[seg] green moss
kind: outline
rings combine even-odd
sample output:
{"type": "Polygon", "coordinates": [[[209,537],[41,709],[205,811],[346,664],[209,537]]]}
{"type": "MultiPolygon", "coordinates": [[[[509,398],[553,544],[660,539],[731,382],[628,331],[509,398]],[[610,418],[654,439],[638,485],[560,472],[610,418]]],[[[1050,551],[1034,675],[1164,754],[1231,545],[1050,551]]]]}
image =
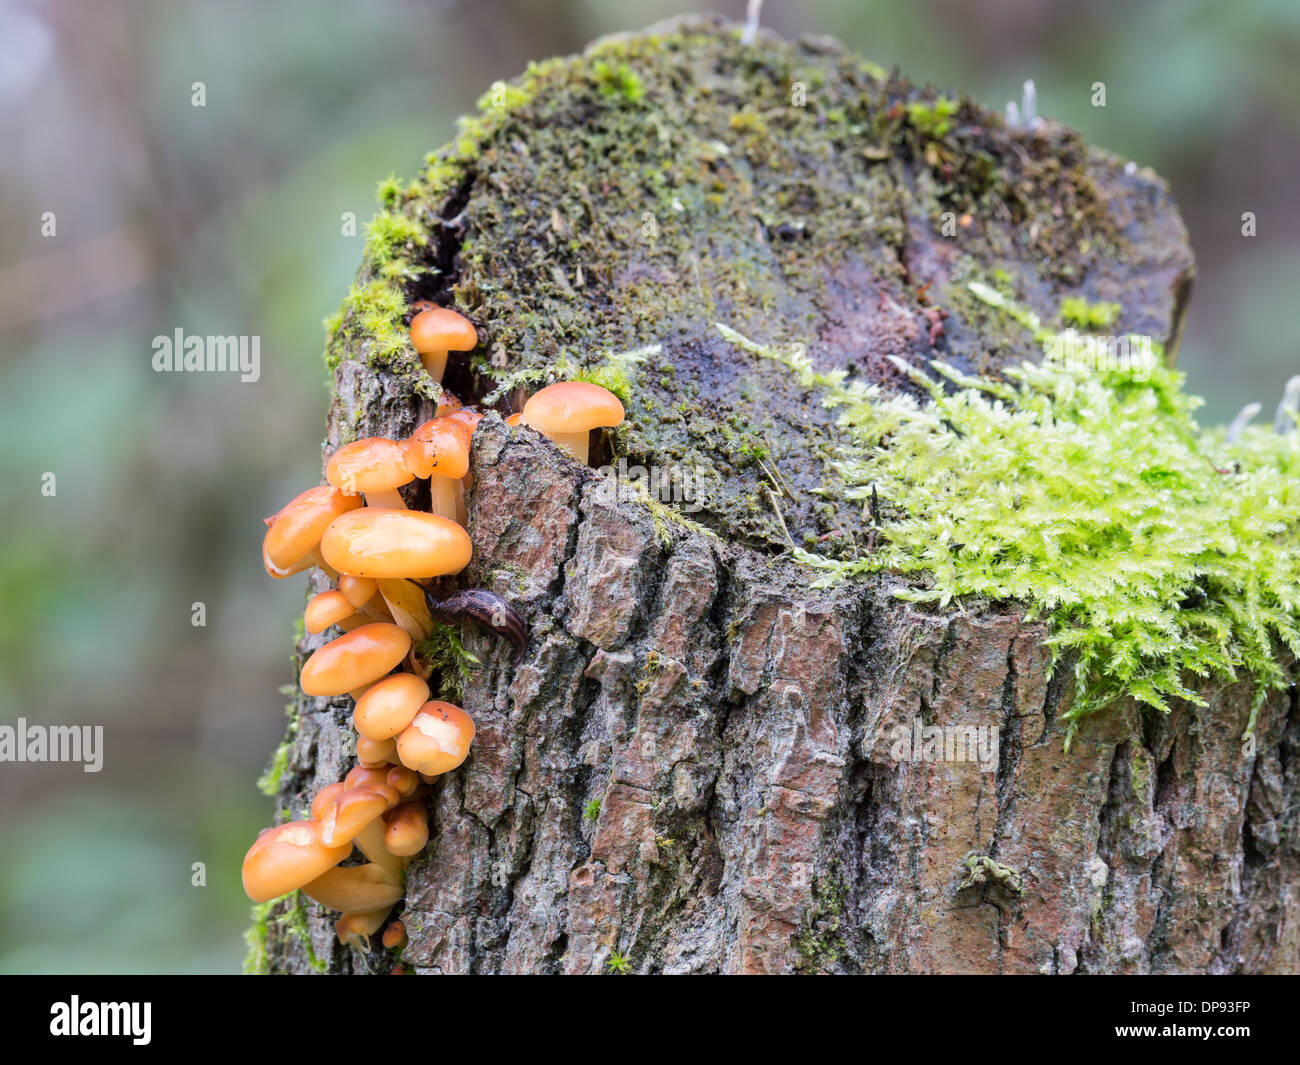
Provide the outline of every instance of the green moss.
{"type": "Polygon", "coordinates": [[[399,258],[403,258],[417,247],[426,243],[427,238],[422,227],[412,219],[398,213],[387,211],[375,215],[367,225],[367,253],[373,265],[381,269],[399,258]]]}
{"type": "Polygon", "coordinates": [[[906,106],[907,118],[912,127],[924,136],[933,139],[943,139],[953,130],[953,118],[959,110],[959,102],[947,97],[939,96],[932,102],[922,100],[910,102],[906,106]]]}
{"type": "MultiPolygon", "coordinates": [[[[278,795],[284,775],[288,769],[291,746],[299,728],[297,694],[298,690],[295,686],[288,685],[281,687],[281,693],[292,697],[285,707],[285,714],[288,720],[284,737],[274,753],[267,768],[257,782],[257,788],[264,795],[272,798],[278,795]]],[[[295,621],[295,628],[299,630],[295,640],[295,646],[302,637],[302,618],[295,621]]]]}
{"type": "Polygon", "coordinates": [[[385,209],[390,210],[396,207],[403,197],[403,188],[401,183],[394,174],[390,174],[378,183],[376,197],[378,201],[385,209]]]}
{"type": "Polygon", "coordinates": [[[793,943],[800,956],[798,971],[807,974],[824,972],[838,961],[844,950],[842,933],[843,905],[848,891],[837,866],[833,866],[828,872],[818,877],[814,885],[814,900],[805,915],[793,943]]]}
{"type": "MultiPolygon", "coordinates": [[[[1226,445],[1221,430],[1202,430],[1192,415],[1202,401],[1183,392],[1183,376],[1160,363],[1146,373],[1027,363],[997,379],[964,375],[942,362],[931,363],[937,379],[899,362],[926,396],[886,395],[875,385],[846,380],[845,371],[817,372],[807,358],[761,347],[720,325],[729,340],[783,362],[839,412],[844,438],[837,464],[848,499],[863,505],[875,490],[883,508],[875,552],[839,561],[796,548],[796,558],[823,571],[826,581],[885,570],[905,578],[898,597],[934,605],[1025,602],[1029,617],[1048,621],[1054,669],[1068,662],[1075,680],[1074,699],[1063,715],[1072,737],[1082,719],[1125,697],[1163,713],[1174,699],[1204,706],[1195,679],[1254,677],[1257,693],[1248,733],[1267,691],[1286,688],[1291,678],[1278,661],[1300,652],[1296,613],[1300,583],[1300,450],[1296,436],[1249,428],[1237,445],[1226,445]]],[[[1011,313],[1045,343],[1052,341],[1035,316],[981,285],[976,294],[1011,313]]]]}
{"type": "Polygon", "coordinates": [[[592,68],[603,96],[620,98],[628,102],[637,102],[645,95],[645,87],[640,77],[626,64],[621,63],[616,66],[599,59],[592,68]]]}
{"type": "Polygon", "coordinates": [[[1112,302],[1104,302],[1090,303],[1087,299],[1080,297],[1067,297],[1061,303],[1061,318],[1064,323],[1085,331],[1097,331],[1109,329],[1113,326],[1121,310],[1120,304],[1112,302]]]}
{"type": "Polygon", "coordinates": [[[996,884],[1014,897],[1022,895],[1025,888],[1023,877],[1014,869],[998,862],[986,855],[969,855],[965,861],[966,874],[959,887],[959,891],[981,884],[996,884]]]}
{"type": "Polygon", "coordinates": [[[589,822],[596,822],[599,818],[602,806],[601,800],[597,799],[591,799],[586,804],[583,811],[583,819],[589,822]]]}
{"type": "Polygon", "coordinates": [[[327,961],[318,957],[312,945],[304,897],[300,891],[294,891],[292,895],[292,905],[278,920],[285,931],[299,942],[303,948],[309,965],[315,972],[324,973],[327,969],[327,961]]]}
{"type": "Polygon", "coordinates": [[[434,620],[431,634],[416,647],[416,654],[433,668],[431,683],[436,698],[459,705],[463,701],[464,685],[473,672],[481,667],[481,661],[464,647],[458,626],[434,620]]]}
{"type": "Polygon", "coordinates": [[[617,951],[611,951],[605,963],[606,972],[609,974],[622,975],[630,974],[632,971],[632,966],[629,958],[617,951]]]}
{"type": "Polygon", "coordinates": [[[267,941],[269,932],[268,923],[274,900],[253,905],[250,916],[250,925],[243,934],[246,950],[241,972],[245,975],[266,975],[269,971],[269,957],[267,941]]]}

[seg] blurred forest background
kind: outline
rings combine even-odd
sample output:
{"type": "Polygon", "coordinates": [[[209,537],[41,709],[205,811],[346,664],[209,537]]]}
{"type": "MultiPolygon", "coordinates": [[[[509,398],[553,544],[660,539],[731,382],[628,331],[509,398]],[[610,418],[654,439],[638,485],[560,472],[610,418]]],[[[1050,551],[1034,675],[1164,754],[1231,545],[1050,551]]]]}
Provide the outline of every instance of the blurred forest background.
{"type": "MultiPolygon", "coordinates": [[[[248,908],[240,888],[239,861],[272,809],[254,785],[280,735],[292,621],[303,605],[304,581],[271,582],[260,567],[261,518],[317,479],[326,394],[321,319],[336,309],[359,262],[364,236],[340,236],[341,214],[372,215],[376,182],[391,172],[408,178],[495,79],[515,76],[530,59],[578,50],[593,37],[704,7],[743,17],[744,0],[693,6],[654,0],[406,0],[261,2],[0,0],[0,579],[0,720],[105,725],[106,768],[95,776],[72,765],[0,765],[0,972],[237,972],[248,908]],[[192,334],[260,334],[263,376],[255,385],[216,375],[155,375],[150,340],[180,327],[192,334]],[[191,863],[206,862],[207,887],[191,886],[191,863]],[[190,106],[193,82],[206,83],[206,108],[190,106]],[[206,603],[207,627],[191,627],[193,603],[206,603]],[[44,472],[57,474],[57,496],[41,496],[44,472]],[[57,235],[41,235],[42,213],[56,213],[57,235]]],[[[1171,181],[1200,263],[1180,361],[1215,422],[1256,398],[1271,412],[1285,378],[1300,369],[1296,331],[1283,321],[1300,283],[1300,6],[1293,0],[1092,0],[768,1],[763,23],[787,35],[832,33],[865,57],[1001,107],[1033,76],[1041,112],[1079,127],[1090,141],[1154,167],[1171,181]],[[1089,105],[1094,81],[1107,83],[1108,107],[1089,105]],[[1258,237],[1241,237],[1241,213],[1257,214],[1258,237]]]]}

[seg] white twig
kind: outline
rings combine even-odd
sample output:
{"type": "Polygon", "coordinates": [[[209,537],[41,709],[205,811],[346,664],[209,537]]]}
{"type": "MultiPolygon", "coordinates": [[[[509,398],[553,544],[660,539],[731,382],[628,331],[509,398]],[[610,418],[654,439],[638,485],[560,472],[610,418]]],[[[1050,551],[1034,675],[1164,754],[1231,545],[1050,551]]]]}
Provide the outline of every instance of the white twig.
{"type": "Polygon", "coordinates": [[[745,45],[753,44],[757,36],[763,0],[748,0],[747,7],[746,23],[741,38],[741,43],[745,45]]]}

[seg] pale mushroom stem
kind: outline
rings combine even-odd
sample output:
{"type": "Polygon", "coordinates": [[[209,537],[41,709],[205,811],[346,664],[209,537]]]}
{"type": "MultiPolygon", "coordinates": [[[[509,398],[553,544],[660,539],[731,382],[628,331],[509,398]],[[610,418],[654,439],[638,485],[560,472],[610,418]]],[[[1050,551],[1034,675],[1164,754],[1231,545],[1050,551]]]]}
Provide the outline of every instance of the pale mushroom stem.
{"type": "Polygon", "coordinates": [[[398,509],[407,509],[400,492],[396,488],[392,489],[367,492],[365,494],[366,505],[371,508],[376,507],[398,509]]]}
{"type": "Polygon", "coordinates": [[[441,384],[444,375],[448,357],[448,350],[428,351],[420,353],[420,359],[425,369],[435,382],[441,384]]]}
{"type": "Polygon", "coordinates": [[[462,492],[460,480],[440,475],[435,472],[429,477],[432,513],[456,522],[458,511],[457,504],[462,492]]]}
{"type": "Polygon", "coordinates": [[[384,841],[385,824],[382,818],[374,818],[353,840],[354,844],[369,860],[382,868],[399,883],[407,863],[405,859],[393,855],[387,850],[384,841]]]}
{"type": "Polygon", "coordinates": [[[560,432],[548,434],[554,443],[567,450],[578,461],[585,465],[588,463],[590,431],[585,431],[577,433],[566,433],[560,432]]]}

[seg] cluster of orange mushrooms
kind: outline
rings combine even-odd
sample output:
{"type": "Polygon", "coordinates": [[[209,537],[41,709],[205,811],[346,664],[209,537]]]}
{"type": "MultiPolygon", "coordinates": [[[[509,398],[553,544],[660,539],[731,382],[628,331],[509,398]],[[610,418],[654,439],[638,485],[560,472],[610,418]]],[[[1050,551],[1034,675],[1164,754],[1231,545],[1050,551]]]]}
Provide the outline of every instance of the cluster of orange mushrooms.
{"type": "MultiPolygon", "coordinates": [[[[300,670],[300,685],[307,696],[352,696],[358,766],[314,796],[310,817],[263,830],[244,858],[243,883],[249,898],[262,903],[298,889],[341,916],[335,928],[341,943],[364,949],[404,894],[404,868],[428,843],[427,791],[435,778],[460,766],[468,756],[475,731],[473,720],[460,706],[431,698],[431,668],[416,651],[433,630],[434,618],[478,621],[511,640],[521,654],[528,638],[521,618],[493,593],[471,589],[438,601],[426,589],[431,580],[460,573],[472,557],[463,492],[470,486],[469,456],[472,437],[482,415],[445,392],[435,415],[403,442],[374,436],[338,448],[327,464],[325,485],[306,490],[267,520],[262,559],[269,575],[284,579],[315,566],[336,585],[312,597],[305,610],[305,628],[314,635],[334,626],[343,633],[315,651],[300,670]],[[400,489],[421,478],[428,481],[430,512],[409,509],[400,489]],[[357,849],[365,861],[344,866],[357,849]]],[[[539,390],[509,422],[533,427],[585,464],[590,430],[620,424],[625,414],[617,396],[586,382],[561,382],[539,390]]],[[[470,351],[479,343],[473,324],[456,312],[424,303],[411,321],[411,340],[430,376],[441,385],[449,351],[470,351]]],[[[403,922],[393,921],[383,932],[385,948],[405,945],[403,922]]]]}

